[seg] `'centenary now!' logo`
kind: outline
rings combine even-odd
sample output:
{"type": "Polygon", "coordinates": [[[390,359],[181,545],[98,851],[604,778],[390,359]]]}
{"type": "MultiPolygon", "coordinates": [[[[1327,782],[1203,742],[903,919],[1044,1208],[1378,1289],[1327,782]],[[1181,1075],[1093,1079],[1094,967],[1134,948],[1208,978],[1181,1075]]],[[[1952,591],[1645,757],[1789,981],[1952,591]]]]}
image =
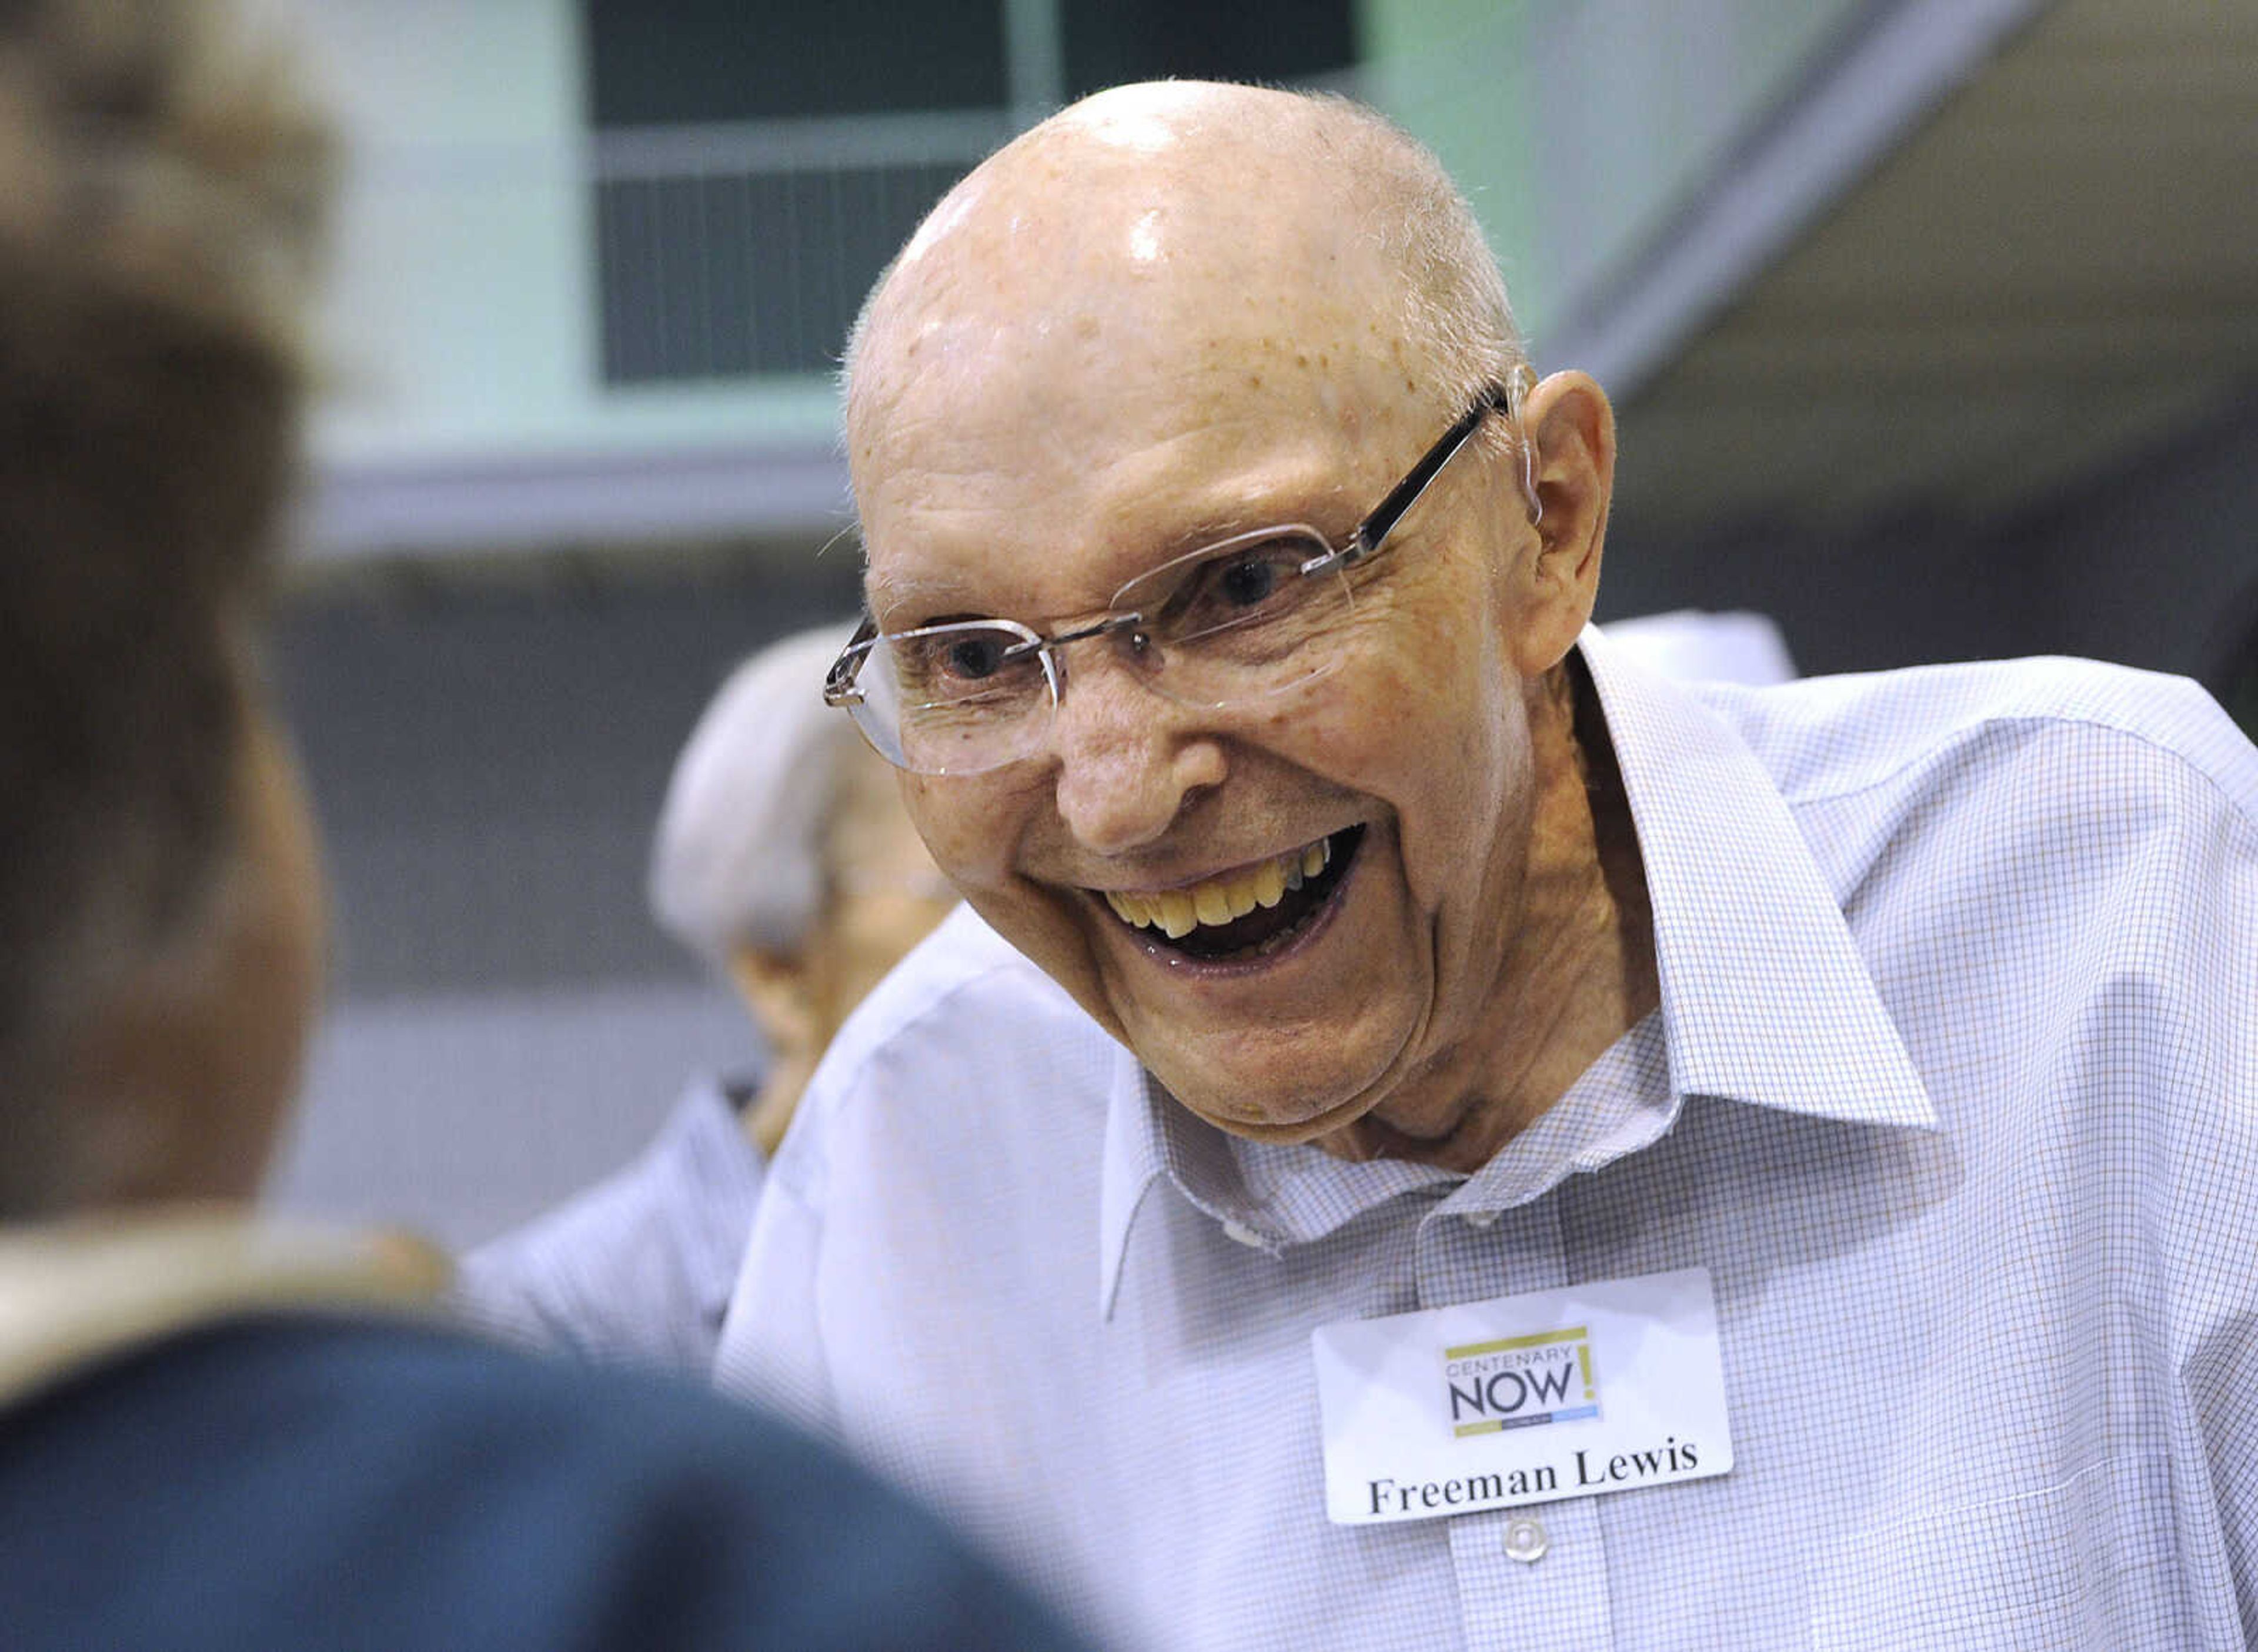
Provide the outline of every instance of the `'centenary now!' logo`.
{"type": "Polygon", "coordinates": [[[1597,1416],[1600,1410],[1587,1326],[1575,1327],[1446,1348],[1442,1352],[1452,1433],[1458,1438],[1597,1416]]]}

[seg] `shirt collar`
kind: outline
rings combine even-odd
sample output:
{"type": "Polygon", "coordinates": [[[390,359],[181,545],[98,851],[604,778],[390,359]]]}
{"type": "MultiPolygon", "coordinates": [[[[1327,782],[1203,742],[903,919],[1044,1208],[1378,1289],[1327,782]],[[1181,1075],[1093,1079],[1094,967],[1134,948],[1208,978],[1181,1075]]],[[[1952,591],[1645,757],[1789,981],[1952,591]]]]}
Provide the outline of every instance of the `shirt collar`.
{"type": "Polygon", "coordinates": [[[1935,1108],[1850,932],[1838,896],[1828,887],[1778,789],[1734,729],[1673,683],[1651,675],[1611,649],[1595,627],[1579,643],[1610,732],[1635,823],[1654,912],[1661,1004],[1672,1089],[1856,1124],[1936,1129],[1935,1108]]]}
{"type": "Polygon", "coordinates": [[[1404,1161],[1378,1160],[1352,1164],[1308,1148],[1282,1147],[1236,1139],[1181,1105],[1124,1049],[1115,1058],[1100,1181],[1100,1314],[1109,1318],[1118,1290],[1130,1229],[1154,1184],[1165,1181],[1238,1242],[1275,1257],[1291,1245],[1323,1237],[1361,1212],[1413,1188],[1463,1180],[1454,1173],[1404,1161]]]}
{"type": "Polygon", "coordinates": [[[1099,1314],[1102,1320],[1111,1317],[1128,1237],[1139,1209],[1162,1172],[1161,1133],[1165,1127],[1165,1110],[1175,1105],[1164,1097],[1147,1097],[1146,1073],[1126,1048],[1118,1048],[1114,1057],[1100,1173],[1099,1314]]]}
{"type": "Polygon", "coordinates": [[[1852,940],[1842,912],[1772,780],[1728,724],[1672,683],[1647,673],[1610,649],[1595,627],[1579,642],[1612,738],[1638,837],[1654,912],[1661,1009],[1628,1033],[1555,1107],[1471,1178],[1389,1159],[1352,1165],[1306,1150],[1238,1143],[1175,1103],[1125,1049],[1115,1059],[1100,1186],[1100,1313],[1111,1316],[1132,1225],[1154,1183],[1164,1180],[1240,1241],[1273,1254],[1338,1227],[1360,1211],[1417,1186],[1466,1181],[1447,1201],[1452,1213],[1503,1209],[1657,1140],[1673,1125],[1686,1095],[1698,1095],[1853,1124],[1936,1129],[1935,1107],[1852,940]],[[1261,1198],[1248,1184],[1249,1155],[1296,1155],[1306,1168],[1304,1196],[1261,1198]]]}

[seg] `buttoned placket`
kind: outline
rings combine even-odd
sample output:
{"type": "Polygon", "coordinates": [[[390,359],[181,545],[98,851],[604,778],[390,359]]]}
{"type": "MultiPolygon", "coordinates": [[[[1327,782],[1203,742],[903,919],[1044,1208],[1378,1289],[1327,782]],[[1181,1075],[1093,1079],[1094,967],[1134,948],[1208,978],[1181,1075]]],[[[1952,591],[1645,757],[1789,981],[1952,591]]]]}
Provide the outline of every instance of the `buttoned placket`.
{"type": "MultiPolygon", "coordinates": [[[[1579,1498],[1452,1517],[1446,1521],[1466,1647],[1472,1649],[1546,1646],[1599,1648],[1611,1645],[1606,1558],[1596,1499],[1579,1498]]],[[[1570,1284],[1557,1190],[1495,1214],[1431,1212],[1422,1223],[1416,1254],[1419,1305],[1424,1310],[1570,1284]]]]}

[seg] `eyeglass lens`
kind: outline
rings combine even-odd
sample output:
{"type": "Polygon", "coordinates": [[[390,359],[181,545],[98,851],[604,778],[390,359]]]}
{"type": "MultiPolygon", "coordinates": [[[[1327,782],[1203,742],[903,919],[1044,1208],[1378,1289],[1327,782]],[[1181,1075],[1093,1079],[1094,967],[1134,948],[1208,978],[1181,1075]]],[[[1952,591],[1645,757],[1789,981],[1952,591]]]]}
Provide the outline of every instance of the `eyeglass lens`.
{"type": "MultiPolygon", "coordinates": [[[[1181,703],[1219,706],[1270,696],[1321,673],[1329,664],[1317,643],[1351,604],[1346,580],[1331,568],[1305,574],[1304,565],[1329,549],[1315,531],[1296,528],[1247,536],[1169,562],[1122,587],[1111,610],[1137,613],[1144,621],[1119,638],[1127,659],[1153,690],[1181,703]]],[[[931,774],[976,772],[1033,754],[1046,741],[1054,696],[1040,638],[1023,627],[1001,622],[969,622],[928,627],[875,640],[857,680],[863,698],[853,713],[882,755],[915,771],[931,774]]]]}

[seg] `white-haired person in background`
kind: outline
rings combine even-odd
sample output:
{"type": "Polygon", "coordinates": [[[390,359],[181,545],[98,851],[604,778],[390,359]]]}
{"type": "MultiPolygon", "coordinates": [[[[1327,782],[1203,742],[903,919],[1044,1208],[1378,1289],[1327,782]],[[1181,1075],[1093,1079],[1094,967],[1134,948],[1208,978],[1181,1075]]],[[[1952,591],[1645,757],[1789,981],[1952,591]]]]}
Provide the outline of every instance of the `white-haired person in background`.
{"type": "Polygon", "coordinates": [[[650,1147],[621,1171],[464,1258],[455,1292],[469,1316],[513,1339],[603,1360],[707,1373],[760,1192],[763,1171],[822,1053],[849,1010],[955,902],[904,812],[891,771],[821,699],[822,677],[851,628],[843,623],[802,632],[763,649],[735,670],[703,715],[676,763],[657,832],[650,879],[650,906],[660,925],[731,980],[759,1025],[769,1059],[756,1071],[695,1076],[650,1147]]]}

